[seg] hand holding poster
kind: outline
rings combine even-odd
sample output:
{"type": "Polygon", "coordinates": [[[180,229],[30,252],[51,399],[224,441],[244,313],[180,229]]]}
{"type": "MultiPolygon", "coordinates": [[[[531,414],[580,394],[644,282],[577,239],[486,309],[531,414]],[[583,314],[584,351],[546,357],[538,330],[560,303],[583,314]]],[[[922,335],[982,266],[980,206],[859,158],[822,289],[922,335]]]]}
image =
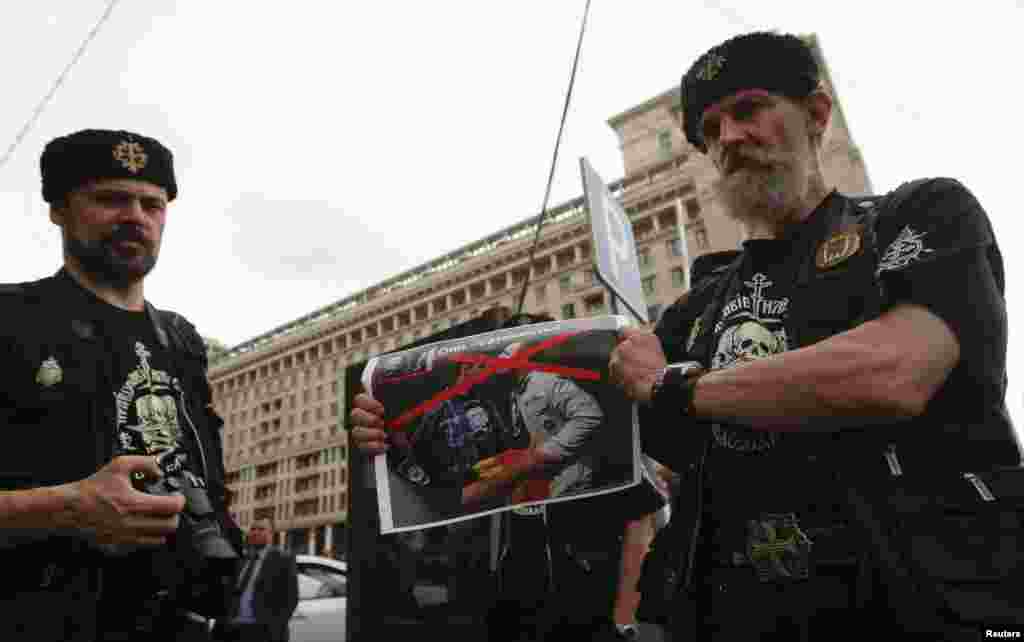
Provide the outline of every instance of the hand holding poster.
{"type": "Polygon", "coordinates": [[[609,316],[522,326],[420,347],[372,359],[364,370],[363,383],[366,390],[386,407],[385,424],[391,432],[391,449],[374,460],[383,533],[426,528],[517,507],[564,501],[620,490],[639,483],[637,426],[634,404],[609,382],[607,366],[619,329],[628,323],[623,317],[609,316]]]}

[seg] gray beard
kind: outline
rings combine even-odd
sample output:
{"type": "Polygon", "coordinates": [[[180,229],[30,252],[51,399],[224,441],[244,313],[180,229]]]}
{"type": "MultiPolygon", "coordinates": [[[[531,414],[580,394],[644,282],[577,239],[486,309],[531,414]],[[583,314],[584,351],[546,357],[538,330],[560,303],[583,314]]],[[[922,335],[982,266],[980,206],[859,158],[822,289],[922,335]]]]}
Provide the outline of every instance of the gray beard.
{"type": "Polygon", "coordinates": [[[148,254],[141,260],[128,261],[120,258],[113,249],[110,240],[90,241],[82,241],[66,233],[64,240],[64,249],[66,254],[75,258],[82,269],[88,275],[98,284],[120,289],[125,288],[142,279],[155,267],[156,257],[152,254],[148,254]]]}
{"type": "Polygon", "coordinates": [[[806,186],[793,167],[775,167],[770,171],[741,170],[728,177],[719,178],[712,184],[715,196],[723,206],[725,215],[741,223],[787,223],[799,209],[806,186]]]}

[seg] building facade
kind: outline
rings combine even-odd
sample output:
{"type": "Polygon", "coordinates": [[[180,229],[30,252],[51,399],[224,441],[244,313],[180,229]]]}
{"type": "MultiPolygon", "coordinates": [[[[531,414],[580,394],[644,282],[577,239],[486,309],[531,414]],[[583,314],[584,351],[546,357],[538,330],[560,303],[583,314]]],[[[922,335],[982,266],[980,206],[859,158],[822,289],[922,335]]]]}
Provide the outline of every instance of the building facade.
{"type": "MultiPolygon", "coordinates": [[[[533,260],[529,260],[537,222],[535,216],[350,296],[235,347],[210,366],[215,406],[225,421],[223,441],[233,515],[243,529],[260,517],[274,518],[281,543],[299,552],[321,553],[326,547],[340,553],[347,515],[348,475],[343,373],[346,366],[401,347],[500,306],[515,309],[525,282],[524,311],[562,319],[610,313],[609,296],[594,276],[589,225],[581,196],[551,209],[545,219],[533,260]]],[[[680,128],[679,93],[676,87],[608,120],[620,140],[626,176],[608,186],[632,220],[643,286],[652,319],[687,290],[691,259],[707,252],[735,248],[743,241],[740,227],[721,213],[711,193],[714,170],[709,161],[687,143],[680,128]]],[[[822,157],[826,181],[847,194],[870,193],[870,183],[836,96],[833,120],[825,139],[822,157]]],[[[823,64],[816,39],[808,39],[823,64]]]]}

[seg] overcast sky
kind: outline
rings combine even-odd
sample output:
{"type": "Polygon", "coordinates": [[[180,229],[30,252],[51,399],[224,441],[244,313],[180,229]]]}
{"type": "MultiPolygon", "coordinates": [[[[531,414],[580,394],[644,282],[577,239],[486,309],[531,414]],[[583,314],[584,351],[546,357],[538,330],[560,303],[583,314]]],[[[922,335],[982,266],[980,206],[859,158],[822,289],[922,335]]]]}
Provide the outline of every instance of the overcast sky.
{"type": "MultiPolygon", "coordinates": [[[[162,140],[175,152],[181,194],[170,210],[160,263],[147,284],[147,299],[190,317],[202,333],[232,345],[539,212],[585,0],[391,2],[122,0],[39,120],[0,172],[0,203],[5,219],[0,241],[3,281],[29,280],[53,273],[61,260],[58,230],[49,223],[39,191],[38,158],[46,140],[86,127],[133,129],[162,140]]],[[[1020,184],[1021,116],[1022,0],[981,0],[971,3],[897,2],[593,0],[551,204],[580,195],[579,156],[586,156],[608,182],[623,175],[621,152],[606,119],[670,88],[696,56],[730,35],[756,28],[818,34],[856,143],[860,146],[874,187],[881,192],[918,176],[954,176],[974,191],[991,217],[1006,259],[1010,316],[1010,408],[1019,424],[1024,416],[1024,257],[1017,249],[1024,213],[1010,195],[1020,184]]],[[[6,84],[0,108],[0,154],[8,147],[107,7],[107,0],[37,0],[5,2],[0,41],[6,84]]]]}

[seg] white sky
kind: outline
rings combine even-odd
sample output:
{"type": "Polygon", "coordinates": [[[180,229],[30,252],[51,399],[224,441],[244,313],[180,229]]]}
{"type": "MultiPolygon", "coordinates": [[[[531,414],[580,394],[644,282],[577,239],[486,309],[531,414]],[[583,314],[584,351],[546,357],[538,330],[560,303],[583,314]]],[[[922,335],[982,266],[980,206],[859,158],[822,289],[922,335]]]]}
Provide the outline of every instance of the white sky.
{"type": "MultiPolygon", "coordinates": [[[[0,175],[0,204],[4,225],[0,240],[0,281],[32,280],[56,271],[60,261],[59,231],[49,223],[39,191],[38,158],[46,140],[86,127],[133,129],[160,139],[175,152],[181,194],[171,208],[160,262],[147,284],[147,299],[187,315],[203,333],[233,345],[539,212],[585,0],[316,2],[120,0],[112,16],[0,175]]],[[[1024,0],[979,0],[970,3],[900,2],[593,0],[552,196],[552,206],[582,193],[577,158],[585,155],[609,182],[623,174],[620,150],[606,119],[672,87],[696,55],[731,35],[758,27],[818,35],[851,128],[876,190],[887,190],[912,177],[958,177],[977,195],[993,221],[1006,260],[1010,319],[1010,410],[1020,424],[1024,411],[1024,257],[1017,250],[1024,228],[1010,194],[1023,180],[1012,158],[1022,147],[1020,62],[1024,59],[1024,0]]],[[[106,0],[7,1],[0,25],[0,58],[7,61],[4,98],[0,103],[0,151],[2,155],[106,7],[106,0]]]]}

